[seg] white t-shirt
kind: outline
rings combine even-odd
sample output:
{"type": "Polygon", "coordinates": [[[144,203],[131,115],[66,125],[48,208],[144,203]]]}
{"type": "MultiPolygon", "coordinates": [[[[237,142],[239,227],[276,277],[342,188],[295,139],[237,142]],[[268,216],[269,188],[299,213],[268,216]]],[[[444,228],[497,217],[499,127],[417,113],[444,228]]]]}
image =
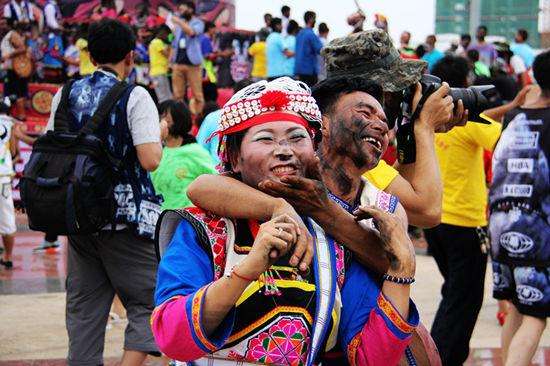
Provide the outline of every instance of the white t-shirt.
{"type": "Polygon", "coordinates": [[[4,69],[8,70],[12,69],[12,59],[8,57],[8,56],[12,54],[15,50],[11,42],[11,37],[16,32],[12,30],[7,33],[2,39],[0,43],[0,48],[2,56],[5,58],[3,65],[4,69]]]}
{"type": "MultiPolygon", "coordinates": [[[[147,90],[140,86],[136,86],[130,94],[127,105],[128,126],[132,137],[134,146],[147,143],[160,143],[160,128],[158,110],[153,100],[147,90]]],[[[51,112],[46,129],[48,131],[53,130],[55,113],[60,102],[62,88],[60,88],[55,95],[52,101],[51,112]]],[[[106,72],[100,69],[99,72],[106,72]]]]}
{"type": "Polygon", "coordinates": [[[14,174],[11,152],[10,151],[10,140],[12,131],[13,123],[14,125],[12,118],[6,115],[0,115],[0,183],[9,183],[11,180],[14,174]]]}
{"type": "Polygon", "coordinates": [[[513,55],[510,60],[510,66],[513,68],[515,75],[519,75],[523,73],[528,70],[527,69],[525,63],[521,57],[517,55],[513,55]]]}
{"type": "MultiPolygon", "coordinates": [[[[80,54],[80,50],[74,45],[69,45],[65,51],[64,53],[64,57],[74,59],[79,59],[80,54]]],[[[67,68],[67,74],[70,78],[71,77],[77,73],[79,72],[79,66],[77,65],[68,65],[67,68]]]]}
{"type": "Polygon", "coordinates": [[[44,13],[46,24],[50,29],[59,29],[60,25],[57,18],[58,13],[57,15],[56,3],[54,2],[49,2],[45,5],[44,9],[44,13]]]}
{"type": "Polygon", "coordinates": [[[12,0],[5,5],[3,10],[4,18],[12,18],[12,7],[15,11],[17,20],[22,21],[20,20],[32,21],[34,20],[34,16],[31,4],[27,1],[22,1],[21,5],[16,1],[12,0]]]}

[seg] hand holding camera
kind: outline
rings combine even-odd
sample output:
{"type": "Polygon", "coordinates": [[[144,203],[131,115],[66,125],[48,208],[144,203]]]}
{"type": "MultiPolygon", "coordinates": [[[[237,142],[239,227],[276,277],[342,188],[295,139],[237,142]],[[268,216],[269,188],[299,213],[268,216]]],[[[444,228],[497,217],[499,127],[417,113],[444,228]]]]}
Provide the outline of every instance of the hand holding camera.
{"type": "MultiPolygon", "coordinates": [[[[441,87],[427,98],[425,103],[415,122],[417,128],[423,126],[428,127],[430,131],[435,131],[441,128],[447,124],[453,115],[453,111],[454,107],[452,97],[448,95],[450,88],[447,83],[443,83],[441,87]]],[[[417,82],[412,104],[413,111],[415,111],[422,96],[422,86],[417,82]]]]}
{"type": "Polygon", "coordinates": [[[488,123],[479,117],[480,113],[492,105],[497,95],[494,85],[473,86],[468,88],[450,88],[437,77],[425,73],[420,80],[420,94],[417,85],[411,86],[403,92],[403,98],[400,108],[400,114],[397,120],[397,130],[398,158],[400,163],[409,164],[416,161],[416,147],[414,133],[414,124],[423,121],[431,124],[436,132],[445,132],[457,125],[465,125],[467,117],[473,122],[488,123]],[[469,113],[464,115],[466,109],[469,113]]]}

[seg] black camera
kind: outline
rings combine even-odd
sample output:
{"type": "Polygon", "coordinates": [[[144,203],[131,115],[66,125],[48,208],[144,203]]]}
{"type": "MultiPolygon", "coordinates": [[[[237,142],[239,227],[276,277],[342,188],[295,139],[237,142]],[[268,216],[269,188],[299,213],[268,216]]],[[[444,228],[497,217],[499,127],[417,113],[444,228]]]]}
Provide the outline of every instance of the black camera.
{"type": "MultiPolygon", "coordinates": [[[[432,75],[424,74],[420,81],[422,92],[422,97],[417,107],[417,111],[412,112],[412,103],[415,92],[416,85],[413,85],[403,91],[403,96],[397,121],[397,130],[396,134],[397,142],[398,159],[400,163],[407,164],[415,162],[416,158],[416,148],[414,134],[414,120],[417,119],[426,99],[433,93],[441,87],[442,83],[441,79],[432,75]]],[[[469,113],[468,120],[473,122],[484,123],[488,123],[479,116],[483,111],[498,104],[498,93],[493,85],[484,85],[480,86],[473,86],[466,88],[451,88],[449,93],[452,97],[456,108],[456,103],[461,99],[465,109],[468,109],[469,113]]]]}

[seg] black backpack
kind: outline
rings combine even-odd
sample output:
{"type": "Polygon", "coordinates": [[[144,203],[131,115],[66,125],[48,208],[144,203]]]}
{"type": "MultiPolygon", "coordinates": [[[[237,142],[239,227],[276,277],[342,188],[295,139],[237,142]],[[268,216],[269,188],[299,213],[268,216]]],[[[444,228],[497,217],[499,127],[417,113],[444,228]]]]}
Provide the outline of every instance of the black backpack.
{"type": "Polygon", "coordinates": [[[69,94],[73,82],[69,82],[63,87],[60,102],[55,115],[54,129],[39,137],[34,144],[31,156],[25,167],[20,183],[21,198],[28,217],[29,227],[33,230],[64,235],[89,234],[97,232],[110,223],[114,226],[116,205],[114,198],[114,184],[121,162],[110,155],[103,142],[94,134],[99,125],[109,116],[112,109],[128,87],[127,83],[118,81],[101,100],[96,112],[78,132],[69,132],[69,123],[72,118],[69,109],[69,94]]]}

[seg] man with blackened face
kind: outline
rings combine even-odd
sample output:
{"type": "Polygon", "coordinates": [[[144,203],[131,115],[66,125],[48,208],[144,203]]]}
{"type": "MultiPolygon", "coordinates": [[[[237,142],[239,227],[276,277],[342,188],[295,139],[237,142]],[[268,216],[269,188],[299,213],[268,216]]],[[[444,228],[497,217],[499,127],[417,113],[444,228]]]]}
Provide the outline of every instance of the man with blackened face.
{"type": "Polygon", "coordinates": [[[323,139],[326,139],[326,143],[321,144],[322,155],[334,153],[353,164],[353,167],[346,168],[347,171],[354,170],[366,171],[375,167],[388,145],[388,135],[389,129],[384,111],[379,101],[371,94],[361,91],[356,91],[342,96],[335,102],[324,118],[323,139]]]}

